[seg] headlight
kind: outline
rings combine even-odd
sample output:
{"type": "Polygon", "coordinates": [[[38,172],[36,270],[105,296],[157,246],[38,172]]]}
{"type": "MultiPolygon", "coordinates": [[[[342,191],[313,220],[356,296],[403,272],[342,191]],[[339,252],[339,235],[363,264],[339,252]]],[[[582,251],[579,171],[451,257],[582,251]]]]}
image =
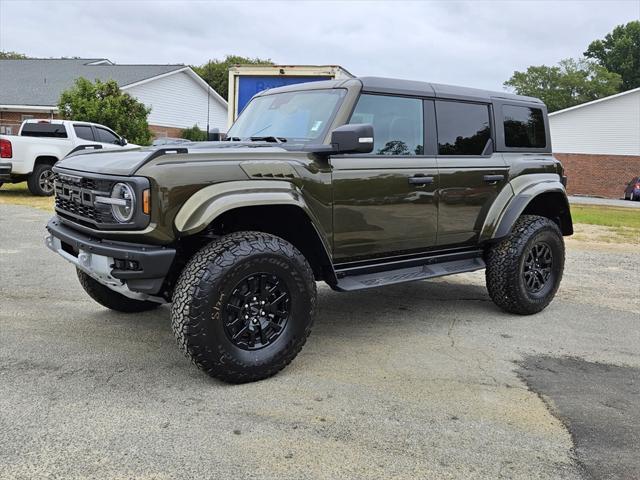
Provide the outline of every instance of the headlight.
{"type": "Polygon", "coordinates": [[[121,223],[127,223],[131,221],[135,213],[136,201],[135,194],[132,188],[127,183],[118,183],[114,185],[111,193],[112,203],[111,207],[114,218],[121,223]]]}

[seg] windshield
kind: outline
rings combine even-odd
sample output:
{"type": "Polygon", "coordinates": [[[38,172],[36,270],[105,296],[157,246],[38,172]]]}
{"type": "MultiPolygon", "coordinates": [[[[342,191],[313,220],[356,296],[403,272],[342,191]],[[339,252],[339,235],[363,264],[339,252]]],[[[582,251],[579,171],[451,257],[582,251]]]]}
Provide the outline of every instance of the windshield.
{"type": "Polygon", "coordinates": [[[273,138],[279,141],[288,141],[309,142],[319,140],[326,132],[327,127],[346,92],[344,89],[319,89],[315,90],[296,91],[262,96],[252,99],[229,131],[227,135],[230,140],[258,140],[273,138]]]}

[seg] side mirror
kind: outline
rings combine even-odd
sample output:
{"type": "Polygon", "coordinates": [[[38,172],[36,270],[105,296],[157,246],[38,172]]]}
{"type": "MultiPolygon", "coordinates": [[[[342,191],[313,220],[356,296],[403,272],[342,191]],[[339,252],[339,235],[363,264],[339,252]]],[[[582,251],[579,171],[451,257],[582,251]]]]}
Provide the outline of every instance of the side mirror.
{"type": "Polygon", "coordinates": [[[122,146],[126,146],[128,143],[127,139],[121,137],[120,140],[119,144],[122,146]]]}
{"type": "Polygon", "coordinates": [[[334,129],[331,134],[331,142],[334,152],[339,154],[354,153],[359,153],[363,154],[372,152],[374,143],[374,129],[372,124],[347,124],[334,129]]]}

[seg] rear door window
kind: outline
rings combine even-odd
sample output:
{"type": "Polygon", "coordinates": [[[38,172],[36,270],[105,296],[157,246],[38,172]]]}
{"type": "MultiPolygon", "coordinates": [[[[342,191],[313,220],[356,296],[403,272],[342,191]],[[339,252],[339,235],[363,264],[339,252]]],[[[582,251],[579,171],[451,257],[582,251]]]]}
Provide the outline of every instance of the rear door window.
{"type": "Polygon", "coordinates": [[[75,133],[78,138],[90,141],[94,141],[94,137],[92,128],[88,125],[76,125],[78,124],[74,125],[74,129],[75,133]]]}
{"type": "Polygon", "coordinates": [[[374,142],[373,155],[399,155],[403,156],[420,155],[424,154],[424,142],[423,103],[421,99],[368,94],[362,94],[358,101],[349,123],[354,124],[366,123],[374,125],[374,142]]]}
{"type": "Polygon", "coordinates": [[[436,112],[438,136],[438,155],[467,156],[482,155],[491,137],[489,114],[489,107],[485,104],[466,103],[453,101],[436,101],[436,112]]]}
{"type": "Polygon", "coordinates": [[[504,123],[505,146],[519,148],[542,148],[546,147],[546,137],[543,113],[541,109],[520,106],[508,105],[504,105],[502,108],[504,123]]]}
{"type": "Polygon", "coordinates": [[[64,124],[44,122],[40,122],[36,123],[25,123],[22,128],[21,136],[34,137],[61,138],[67,138],[68,136],[64,124]]]}

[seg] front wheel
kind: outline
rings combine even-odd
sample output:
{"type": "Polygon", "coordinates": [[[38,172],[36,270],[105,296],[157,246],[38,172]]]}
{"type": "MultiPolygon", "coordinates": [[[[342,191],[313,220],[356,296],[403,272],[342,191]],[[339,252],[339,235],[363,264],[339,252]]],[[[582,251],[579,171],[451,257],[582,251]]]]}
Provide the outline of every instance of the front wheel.
{"type": "Polygon", "coordinates": [[[200,250],[188,263],[181,274],[175,287],[171,314],[173,330],[180,347],[197,366],[211,376],[230,383],[241,383],[260,380],[273,375],[290,363],[303,347],[311,330],[316,299],[316,287],[312,270],[304,256],[292,245],[279,237],[259,232],[239,232],[222,237],[200,250]]]}
{"type": "Polygon", "coordinates": [[[53,196],[55,187],[54,184],[54,179],[55,175],[50,164],[39,164],[34,167],[33,172],[28,176],[27,181],[28,189],[33,195],[40,196],[53,196]]]}
{"type": "Polygon", "coordinates": [[[565,252],[562,234],[556,224],[548,218],[532,215],[523,215],[516,222],[510,235],[489,249],[486,258],[486,282],[488,291],[494,303],[507,312],[525,315],[540,312],[552,301],[560,284],[564,268],[565,252]]]}

